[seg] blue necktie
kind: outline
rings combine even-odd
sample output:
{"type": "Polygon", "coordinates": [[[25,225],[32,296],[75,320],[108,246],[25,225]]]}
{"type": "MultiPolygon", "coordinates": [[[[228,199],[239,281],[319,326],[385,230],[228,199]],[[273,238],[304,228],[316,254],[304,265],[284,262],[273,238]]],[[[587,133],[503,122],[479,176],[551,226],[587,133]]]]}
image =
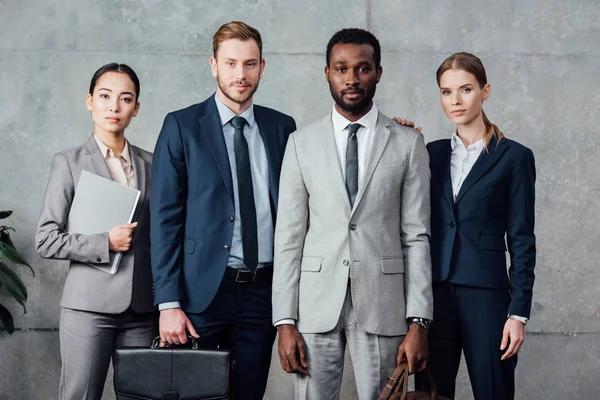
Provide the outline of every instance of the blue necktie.
{"type": "Polygon", "coordinates": [[[235,127],[234,142],[234,149],[238,187],[238,193],[240,213],[243,256],[244,263],[249,270],[255,271],[258,263],[258,242],[256,210],[255,205],[248,144],[244,136],[243,129],[247,122],[243,117],[236,116],[230,122],[235,127]]]}

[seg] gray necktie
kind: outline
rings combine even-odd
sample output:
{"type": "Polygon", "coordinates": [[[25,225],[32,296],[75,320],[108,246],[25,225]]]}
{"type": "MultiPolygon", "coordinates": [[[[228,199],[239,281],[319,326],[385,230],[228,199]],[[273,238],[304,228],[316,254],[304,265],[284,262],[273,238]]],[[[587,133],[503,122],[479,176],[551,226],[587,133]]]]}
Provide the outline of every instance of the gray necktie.
{"type": "Polygon", "coordinates": [[[351,123],[347,128],[349,132],[346,150],[346,186],[351,206],[353,206],[358,190],[358,149],[356,133],[362,125],[357,123],[351,123]]]}

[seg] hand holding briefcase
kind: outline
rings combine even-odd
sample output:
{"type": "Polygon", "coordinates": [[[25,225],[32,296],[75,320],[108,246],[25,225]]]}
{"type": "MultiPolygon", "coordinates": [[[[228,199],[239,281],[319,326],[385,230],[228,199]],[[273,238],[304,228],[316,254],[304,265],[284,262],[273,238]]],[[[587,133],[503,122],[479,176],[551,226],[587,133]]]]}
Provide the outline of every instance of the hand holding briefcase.
{"type": "Polygon", "coordinates": [[[229,350],[200,350],[198,343],[195,338],[188,336],[192,342],[192,348],[176,348],[170,347],[158,348],[160,337],[154,339],[151,348],[129,348],[117,349],[116,354],[114,385],[115,391],[119,399],[152,400],[230,400],[230,370],[231,366],[229,350]]]}
{"type": "Polygon", "coordinates": [[[443,396],[439,396],[431,375],[427,369],[421,372],[417,372],[415,375],[421,378],[420,382],[427,383],[428,389],[427,391],[418,391],[408,392],[409,371],[408,371],[408,362],[400,363],[388,378],[388,382],[386,384],[377,400],[451,400],[443,396]]]}

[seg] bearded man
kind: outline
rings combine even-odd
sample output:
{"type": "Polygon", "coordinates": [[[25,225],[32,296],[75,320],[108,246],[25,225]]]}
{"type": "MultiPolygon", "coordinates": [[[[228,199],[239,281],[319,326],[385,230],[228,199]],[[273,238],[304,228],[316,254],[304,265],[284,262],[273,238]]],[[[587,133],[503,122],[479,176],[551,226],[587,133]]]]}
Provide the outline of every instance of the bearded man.
{"type": "Polygon", "coordinates": [[[288,136],[297,128],[291,117],[271,109],[252,104],[254,95],[265,68],[260,32],[242,22],[234,21],[220,27],[213,37],[213,56],[210,60],[213,75],[217,81],[217,91],[204,102],[167,114],[157,142],[154,155],[150,210],[151,218],[151,252],[156,304],[160,310],[160,333],[162,345],[187,343],[187,333],[199,338],[201,348],[230,348],[235,361],[234,378],[236,399],[262,399],[266,386],[275,331],[271,322],[271,287],[273,272],[273,235],[278,196],[280,168],[288,136]]]}
{"type": "Polygon", "coordinates": [[[429,161],[423,138],[417,131],[397,124],[379,111],[372,100],[382,73],[380,44],[371,33],[360,29],[344,29],[334,35],[327,46],[325,74],[334,102],[333,110],[322,119],[292,134],[288,142],[282,168],[276,231],[273,289],[273,321],[279,332],[279,353],[282,369],[294,374],[294,400],[339,400],[345,348],[351,355],[359,400],[374,400],[397,363],[407,360],[411,371],[423,370],[427,357],[427,330],[432,318],[431,265],[429,239],[430,199],[430,178],[429,161]]]}

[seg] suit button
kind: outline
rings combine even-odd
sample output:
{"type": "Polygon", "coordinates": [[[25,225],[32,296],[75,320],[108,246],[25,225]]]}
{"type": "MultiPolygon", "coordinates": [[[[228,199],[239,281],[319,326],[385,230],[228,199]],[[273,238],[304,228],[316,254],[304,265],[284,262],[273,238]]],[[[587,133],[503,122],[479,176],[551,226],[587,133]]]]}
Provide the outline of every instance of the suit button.
{"type": "Polygon", "coordinates": [[[233,222],[234,221],[234,217],[233,216],[229,216],[228,219],[229,222],[233,222]]]}
{"type": "Polygon", "coordinates": [[[227,252],[231,249],[230,248],[228,245],[224,245],[223,247],[224,251],[228,251],[227,252]]]}
{"type": "Polygon", "coordinates": [[[99,263],[102,261],[100,257],[97,257],[96,261],[99,263]]]}
{"type": "Polygon", "coordinates": [[[349,265],[349,261],[348,260],[344,260],[343,263],[344,266],[348,266],[349,265]]]}
{"type": "Polygon", "coordinates": [[[454,221],[451,221],[449,224],[450,228],[454,229],[455,228],[455,224],[454,221]]]}
{"type": "Polygon", "coordinates": [[[355,231],[356,229],[356,225],[354,224],[350,224],[349,227],[350,230],[355,231]]]}

